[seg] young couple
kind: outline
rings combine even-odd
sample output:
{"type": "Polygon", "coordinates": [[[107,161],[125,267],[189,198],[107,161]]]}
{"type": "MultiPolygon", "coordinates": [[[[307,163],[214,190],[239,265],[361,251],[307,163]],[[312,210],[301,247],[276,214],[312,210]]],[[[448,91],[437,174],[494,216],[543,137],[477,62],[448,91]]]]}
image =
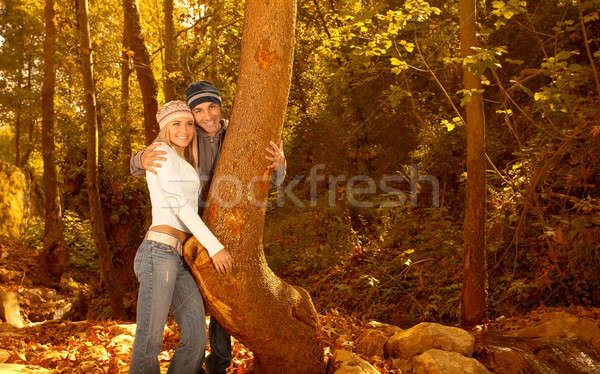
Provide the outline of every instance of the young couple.
{"type": "MultiPolygon", "coordinates": [[[[131,174],[140,178],[145,174],[152,204],[152,224],[136,254],[134,262],[134,271],[140,284],[137,307],[137,325],[129,373],[160,373],[157,355],[161,352],[163,331],[170,309],[181,332],[180,342],[170,363],[168,373],[201,374],[206,342],[205,311],[202,297],[191,273],[182,256],[182,248],[186,240],[193,235],[207,249],[216,271],[224,275],[231,271],[234,260],[228,251],[210,231],[201,219],[201,213],[206,205],[206,198],[228,124],[221,115],[221,98],[216,87],[208,81],[194,82],[186,91],[186,101],[171,101],[158,110],[157,117],[160,131],[153,145],[134,155],[131,160],[131,174]]],[[[210,374],[224,373],[231,361],[231,349],[230,336],[212,316],[209,328],[211,353],[206,360],[206,368],[210,374]]],[[[280,185],[285,177],[285,159],[281,145],[271,142],[271,148],[267,148],[267,158],[270,162],[269,168],[275,171],[271,183],[280,185]]]]}

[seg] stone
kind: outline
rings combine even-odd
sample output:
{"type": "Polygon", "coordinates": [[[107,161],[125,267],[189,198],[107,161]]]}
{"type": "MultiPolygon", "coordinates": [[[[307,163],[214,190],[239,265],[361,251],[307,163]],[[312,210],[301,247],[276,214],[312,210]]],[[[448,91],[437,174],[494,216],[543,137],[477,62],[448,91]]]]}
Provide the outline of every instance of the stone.
{"type": "Polygon", "coordinates": [[[383,332],[376,330],[369,329],[364,332],[357,340],[356,345],[356,352],[363,356],[368,357],[375,357],[384,358],[384,346],[388,338],[383,332]]]}
{"type": "Polygon", "coordinates": [[[516,331],[511,334],[512,336],[526,338],[577,338],[587,343],[594,344],[596,339],[600,336],[600,328],[596,322],[589,320],[580,318],[571,314],[564,312],[546,313],[540,322],[534,326],[524,328],[516,331]]]}
{"type": "Polygon", "coordinates": [[[373,365],[361,358],[356,354],[352,352],[344,350],[336,350],[333,355],[333,362],[334,374],[381,374],[373,365]]]}
{"type": "Polygon", "coordinates": [[[21,311],[16,292],[1,292],[0,297],[1,306],[0,313],[2,314],[2,318],[9,324],[17,328],[21,328],[25,326],[25,323],[21,314],[21,311]]]}
{"type": "Polygon", "coordinates": [[[373,320],[366,325],[370,328],[379,330],[387,336],[388,337],[390,337],[396,333],[399,332],[403,331],[403,329],[397,326],[384,323],[373,320]]]}
{"type": "Polygon", "coordinates": [[[511,348],[505,347],[489,346],[485,348],[484,358],[479,358],[488,365],[490,369],[494,370],[496,372],[506,374],[516,374],[532,372],[530,365],[527,358],[530,354],[523,352],[518,352],[511,348]]]}
{"type": "Polygon", "coordinates": [[[409,371],[409,361],[405,359],[401,359],[397,358],[396,359],[392,359],[391,362],[390,368],[395,370],[399,370],[404,373],[409,371]]]}
{"type": "Polygon", "coordinates": [[[28,196],[30,195],[28,179],[21,169],[0,160],[0,234],[11,238],[20,240],[23,235],[28,212],[29,204],[28,196]]]}
{"type": "Polygon", "coordinates": [[[9,359],[11,355],[9,351],[1,349],[0,350],[0,363],[4,363],[5,362],[9,359]]]}
{"type": "Polygon", "coordinates": [[[472,358],[465,357],[459,353],[446,351],[437,349],[431,349],[415,357],[411,360],[412,374],[492,374],[483,364],[472,358]]]}
{"type": "Polygon", "coordinates": [[[440,349],[446,351],[457,352],[466,356],[472,356],[474,349],[474,344],[475,340],[472,334],[460,328],[445,326],[435,323],[421,323],[411,328],[395,334],[385,343],[385,350],[388,355],[393,358],[403,358],[407,359],[431,349],[440,349]]]}

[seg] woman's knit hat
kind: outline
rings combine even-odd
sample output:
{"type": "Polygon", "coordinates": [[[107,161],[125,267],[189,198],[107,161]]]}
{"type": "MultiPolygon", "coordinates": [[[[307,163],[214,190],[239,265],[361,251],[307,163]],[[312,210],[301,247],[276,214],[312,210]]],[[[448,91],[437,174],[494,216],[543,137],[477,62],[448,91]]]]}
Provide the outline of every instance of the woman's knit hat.
{"type": "Polygon", "coordinates": [[[170,121],[179,116],[184,116],[188,118],[193,121],[194,119],[193,115],[190,109],[187,104],[183,101],[179,100],[175,100],[167,103],[162,106],[157,112],[156,116],[160,129],[167,125],[170,121]]]}

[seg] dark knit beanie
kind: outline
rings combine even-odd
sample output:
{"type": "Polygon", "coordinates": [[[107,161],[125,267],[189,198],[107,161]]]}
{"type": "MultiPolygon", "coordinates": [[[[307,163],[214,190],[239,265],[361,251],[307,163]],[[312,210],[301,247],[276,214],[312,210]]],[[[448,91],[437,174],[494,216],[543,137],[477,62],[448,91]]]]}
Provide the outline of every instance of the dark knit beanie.
{"type": "Polygon", "coordinates": [[[191,110],[192,109],[203,102],[213,102],[222,105],[221,98],[217,89],[213,84],[207,81],[199,81],[195,82],[188,87],[185,92],[186,97],[186,101],[191,110]]]}

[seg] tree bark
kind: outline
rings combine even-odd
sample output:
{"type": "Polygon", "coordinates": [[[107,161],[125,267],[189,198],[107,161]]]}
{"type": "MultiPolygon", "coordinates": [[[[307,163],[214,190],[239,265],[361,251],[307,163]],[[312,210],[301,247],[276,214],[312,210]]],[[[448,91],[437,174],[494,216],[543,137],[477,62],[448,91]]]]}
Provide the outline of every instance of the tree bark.
{"type": "Polygon", "coordinates": [[[15,125],[15,166],[19,167],[21,166],[20,149],[21,117],[21,112],[17,112],[16,114],[15,125]]]}
{"type": "MultiPolygon", "coordinates": [[[[465,211],[465,218],[463,231],[464,245],[464,274],[462,291],[461,314],[462,323],[466,326],[473,326],[480,323],[485,316],[486,310],[487,281],[485,232],[486,198],[485,165],[485,122],[484,118],[482,96],[478,91],[481,87],[480,78],[469,70],[468,67],[463,67],[463,81],[466,90],[471,90],[471,100],[466,103],[467,163],[467,181],[465,211]]],[[[476,5],[475,0],[460,0],[459,5],[461,49],[462,57],[465,58],[473,53],[471,47],[476,46],[476,5]]]]}
{"type": "Polygon", "coordinates": [[[166,102],[176,99],[175,81],[171,75],[176,71],[177,52],[173,18],[173,0],[163,0],[164,24],[163,42],[165,47],[164,50],[164,84],[163,89],[166,102]]]}
{"type": "Polygon", "coordinates": [[[296,2],[292,0],[273,2],[266,0],[247,0],[245,4],[245,16],[241,55],[240,69],[231,119],[209,194],[209,206],[204,215],[205,222],[233,255],[235,263],[233,272],[222,277],[215,272],[206,252],[193,238],[186,243],[184,254],[202,292],[208,309],[228,331],[246,345],[254,353],[256,370],[261,373],[324,373],[323,346],[319,338],[320,326],[317,313],[306,290],[288,284],[277,277],[268,267],[263,250],[263,230],[270,173],[263,155],[270,140],[279,142],[290,86],[293,51],[296,2]]]}
{"type": "Polygon", "coordinates": [[[131,148],[131,126],[129,114],[129,95],[130,91],[129,80],[131,73],[130,57],[129,53],[130,49],[128,41],[129,37],[128,35],[130,31],[127,24],[124,21],[123,29],[122,44],[123,48],[121,55],[121,85],[120,108],[121,136],[121,155],[123,175],[127,176],[130,175],[130,159],[132,151],[131,148]]]}
{"type": "Polygon", "coordinates": [[[137,77],[141,92],[144,109],[144,118],[145,136],[146,144],[150,144],[155,138],[158,133],[159,129],[156,119],[156,113],[158,109],[157,94],[157,85],[152,71],[150,59],[142,36],[138,10],[136,0],[123,0],[122,3],[124,14],[124,21],[129,32],[129,38],[128,45],[134,52],[133,59],[137,77]]]}
{"type": "Polygon", "coordinates": [[[42,86],[42,148],[44,173],[43,177],[45,204],[44,247],[40,256],[40,261],[47,274],[59,279],[68,265],[68,251],[64,242],[62,214],[59,189],[57,179],[57,169],[55,158],[54,130],[55,124],[54,100],[55,86],[55,59],[56,35],[54,0],[46,0],[44,13],[45,23],[44,58],[44,76],[42,86]]]}
{"type": "Polygon", "coordinates": [[[90,218],[95,245],[98,253],[101,277],[109,296],[112,311],[114,319],[126,319],[123,303],[122,291],[115,277],[116,273],[113,269],[112,254],[108,245],[99,193],[98,170],[98,126],[96,112],[96,103],[93,73],[90,36],[88,16],[88,0],[78,0],[78,18],[80,39],[81,69],[84,86],[84,104],[86,111],[86,120],[88,140],[87,145],[87,181],[88,199],[90,210],[90,218]]]}

